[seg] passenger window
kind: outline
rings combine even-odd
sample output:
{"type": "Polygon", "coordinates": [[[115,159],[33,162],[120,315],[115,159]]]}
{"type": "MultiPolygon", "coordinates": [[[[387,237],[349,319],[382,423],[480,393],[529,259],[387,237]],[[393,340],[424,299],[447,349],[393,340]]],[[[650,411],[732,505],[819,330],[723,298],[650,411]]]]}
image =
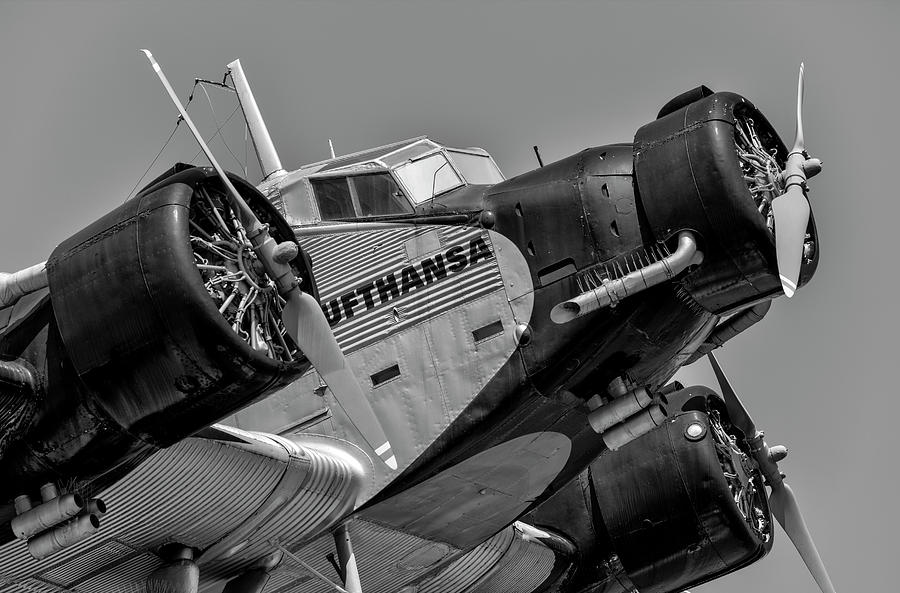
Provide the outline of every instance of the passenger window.
{"type": "Polygon", "coordinates": [[[381,173],[310,180],[318,201],[320,213],[323,220],[335,220],[384,215],[412,213],[413,209],[395,181],[390,175],[381,173]]]}
{"type": "Polygon", "coordinates": [[[387,174],[375,174],[373,175],[361,175],[350,178],[361,210],[361,216],[370,216],[400,214],[413,212],[412,207],[403,195],[398,186],[391,176],[387,174]]]}
{"type": "Polygon", "coordinates": [[[322,179],[311,180],[318,202],[321,216],[323,220],[331,220],[355,217],[351,194],[346,177],[322,179]]]}

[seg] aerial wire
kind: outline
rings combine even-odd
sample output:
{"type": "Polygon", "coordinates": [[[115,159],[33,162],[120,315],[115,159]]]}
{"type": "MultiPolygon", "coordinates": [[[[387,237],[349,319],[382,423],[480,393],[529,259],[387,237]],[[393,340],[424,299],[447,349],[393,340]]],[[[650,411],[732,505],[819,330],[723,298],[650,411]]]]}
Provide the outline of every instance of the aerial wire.
{"type": "Polygon", "coordinates": [[[174,128],[166,141],[152,160],[145,171],[135,184],[124,201],[127,202],[155,164],[159,157],[169,144],[177,131],[183,119],[179,116],[177,120],[174,128]]]}
{"type": "MultiPolygon", "coordinates": [[[[206,96],[210,109],[213,120],[217,127],[217,132],[222,129],[228,120],[220,126],[215,114],[215,110],[208,92],[206,90],[205,86],[201,81],[200,86],[206,96]]],[[[223,134],[220,137],[223,144],[242,170],[246,167],[235,154],[228,145],[223,134]]],[[[235,110],[237,110],[237,106],[235,110]]]]}
{"type": "MultiPolygon", "coordinates": [[[[210,143],[216,136],[220,135],[221,130],[227,125],[237,112],[240,107],[238,104],[229,116],[209,139],[210,143]]],[[[191,160],[192,162],[198,158],[202,153],[202,149],[195,154],[191,160]]],[[[241,167],[240,163],[238,163],[241,167]]]]}
{"type": "MultiPolygon", "coordinates": [[[[223,123],[219,126],[215,116],[214,110],[209,96],[205,89],[206,84],[226,89],[235,92],[234,88],[226,84],[208,80],[195,78],[194,85],[188,98],[185,104],[185,109],[189,106],[194,98],[196,88],[199,84],[204,91],[210,106],[214,121],[218,127],[216,131],[210,139],[214,139],[229,122],[237,111],[239,104],[235,109],[223,123]]],[[[169,145],[183,120],[179,114],[174,128],[163,145],[152,160],[144,172],[135,184],[124,201],[128,201],[134,194],[141,183],[146,177],[161,155],[169,145]]],[[[223,137],[222,140],[228,150],[242,168],[244,172],[244,177],[247,177],[246,154],[243,166],[228,146],[223,137]]],[[[202,151],[198,151],[190,161],[195,161],[202,151]]]]}

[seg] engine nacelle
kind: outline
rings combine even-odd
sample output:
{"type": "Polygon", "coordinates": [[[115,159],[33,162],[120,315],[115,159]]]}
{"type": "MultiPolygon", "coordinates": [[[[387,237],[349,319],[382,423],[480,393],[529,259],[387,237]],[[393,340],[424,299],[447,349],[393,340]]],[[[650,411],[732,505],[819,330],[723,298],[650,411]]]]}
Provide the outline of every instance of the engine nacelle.
{"type": "Polygon", "coordinates": [[[602,456],[591,467],[596,502],[612,548],[635,587],[643,593],[664,593],[680,591],[736,570],[764,556],[772,544],[771,522],[761,477],[751,469],[750,460],[732,442],[723,424],[717,396],[705,387],[694,387],[668,395],[670,408],[683,410],[662,426],[611,455],[602,456]]]}
{"type": "Polygon", "coordinates": [[[564,590],[610,593],[675,593],[730,573],[761,558],[771,549],[773,530],[762,478],[748,456],[733,443],[721,399],[706,387],[691,387],[665,395],[671,415],[666,423],[617,451],[602,455],[577,479],[525,519],[540,528],[552,529],[576,544],[581,556],[564,590]]]}
{"type": "MultiPolygon", "coordinates": [[[[36,328],[31,343],[15,356],[37,368],[40,405],[34,418],[1,458],[0,474],[8,477],[2,493],[9,497],[26,492],[49,480],[106,481],[121,475],[158,447],[166,447],[283,386],[309,368],[288,338],[276,331],[281,314],[266,309],[278,296],[260,284],[262,271],[251,250],[227,244],[214,229],[235,229],[221,183],[211,169],[178,166],[127,202],[63,242],[53,252],[47,263],[52,315],[44,315],[43,328],[36,328]],[[251,312],[252,285],[270,298],[251,312]]],[[[233,183],[277,241],[293,240],[293,231],[263,196],[245,180],[232,176],[233,183]]],[[[302,251],[291,263],[303,289],[315,294],[308,257],[302,251]]]]}
{"type": "MultiPolygon", "coordinates": [[[[714,93],[705,87],[699,87],[673,99],[661,110],[657,119],[638,129],[634,142],[634,171],[642,205],[654,237],[661,241],[686,228],[699,234],[705,258],[702,267],[684,277],[683,284],[691,297],[707,310],[719,314],[781,294],[781,286],[777,271],[771,199],[782,192],[779,179],[788,152],[766,118],[748,99],[734,93],[723,92],[714,93]]],[[[801,267],[800,285],[806,284],[814,273],[818,262],[815,222],[811,214],[808,231],[810,247],[801,267]]]]}

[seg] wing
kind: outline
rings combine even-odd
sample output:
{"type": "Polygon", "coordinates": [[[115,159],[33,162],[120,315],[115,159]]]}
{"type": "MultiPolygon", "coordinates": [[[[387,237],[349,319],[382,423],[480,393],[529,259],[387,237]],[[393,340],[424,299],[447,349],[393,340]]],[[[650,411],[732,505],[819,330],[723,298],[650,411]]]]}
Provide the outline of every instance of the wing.
{"type": "Polygon", "coordinates": [[[144,580],[162,564],[157,554],[165,543],[176,541],[195,550],[204,586],[241,573],[263,561],[274,551],[270,540],[275,539],[288,547],[297,547],[332,527],[353,508],[366,482],[366,471],[350,447],[319,446],[311,441],[303,446],[278,437],[216,425],[156,454],[100,495],[109,509],[99,533],[44,560],[36,560],[28,553],[25,543],[17,540],[0,546],[0,571],[11,584],[9,591],[30,591],[57,588],[88,592],[96,589],[126,591],[143,587],[144,580]]]}

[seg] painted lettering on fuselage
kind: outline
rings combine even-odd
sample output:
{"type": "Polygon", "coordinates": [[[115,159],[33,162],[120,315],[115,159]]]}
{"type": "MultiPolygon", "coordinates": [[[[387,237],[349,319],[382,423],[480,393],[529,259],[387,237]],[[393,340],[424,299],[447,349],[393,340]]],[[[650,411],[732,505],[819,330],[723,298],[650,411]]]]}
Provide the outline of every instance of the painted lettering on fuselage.
{"type": "Polygon", "coordinates": [[[416,290],[420,290],[463,271],[482,261],[491,260],[494,256],[484,239],[479,237],[470,240],[468,245],[456,245],[442,252],[358,286],[321,305],[330,325],[333,327],[344,321],[366,312],[416,290]]]}

